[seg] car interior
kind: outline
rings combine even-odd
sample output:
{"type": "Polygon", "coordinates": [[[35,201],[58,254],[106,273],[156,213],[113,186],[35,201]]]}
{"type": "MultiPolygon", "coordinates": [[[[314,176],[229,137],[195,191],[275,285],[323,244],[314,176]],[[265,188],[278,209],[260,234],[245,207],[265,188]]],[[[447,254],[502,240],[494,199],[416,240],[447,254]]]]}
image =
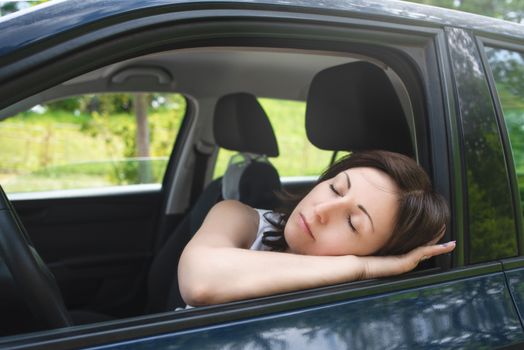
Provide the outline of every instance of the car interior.
{"type": "MultiPolygon", "coordinates": [[[[11,253],[0,267],[0,311],[10,317],[0,317],[0,327],[6,335],[117,319],[160,312],[170,312],[185,305],[178,290],[177,263],[184,246],[196,231],[211,207],[222,199],[236,199],[257,208],[274,209],[278,207],[277,192],[281,190],[296,194],[304,193],[314,184],[315,178],[283,178],[271,163],[284,151],[258,98],[267,98],[306,102],[304,123],[295,127],[305,129],[308,139],[315,147],[330,152],[334,161],[338,153],[367,149],[384,149],[409,155],[428,168],[428,156],[418,147],[426,136],[420,126],[424,117],[416,84],[409,83],[385,61],[371,54],[262,47],[219,46],[178,49],[150,54],[111,64],[78,76],[23,100],[0,111],[0,120],[46,102],[87,93],[114,92],[176,92],[184,95],[188,106],[182,127],[177,136],[161,188],[157,191],[106,193],[100,195],[60,196],[51,193],[34,201],[29,196],[6,195],[13,203],[10,217],[1,219],[23,235],[12,234],[10,245],[11,253]],[[234,151],[224,175],[213,180],[213,171],[219,149],[234,151]]],[[[424,267],[435,267],[439,263],[431,259],[424,267]]],[[[3,205],[10,206],[8,199],[3,196],[3,205]]]]}

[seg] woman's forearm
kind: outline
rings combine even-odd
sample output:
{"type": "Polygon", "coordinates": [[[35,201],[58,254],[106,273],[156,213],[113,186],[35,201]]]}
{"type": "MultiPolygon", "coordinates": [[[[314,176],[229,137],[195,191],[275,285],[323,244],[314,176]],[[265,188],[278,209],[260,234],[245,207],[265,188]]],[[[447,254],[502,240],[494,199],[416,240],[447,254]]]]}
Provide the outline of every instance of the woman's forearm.
{"type": "Polygon", "coordinates": [[[361,278],[365,268],[357,256],[311,256],[283,253],[260,251],[254,251],[238,248],[192,247],[189,252],[184,252],[179,265],[179,284],[183,298],[189,305],[199,305],[214,304],[304,289],[356,280],[361,278]]]}
{"type": "Polygon", "coordinates": [[[313,256],[249,250],[239,248],[198,246],[189,247],[182,255],[179,266],[179,284],[183,298],[189,305],[201,305],[214,304],[299,290],[364,279],[396,275],[410,271],[422,260],[438,255],[451,252],[455,247],[454,241],[444,244],[419,247],[401,256],[376,257],[372,256],[363,257],[351,256],[313,256]]]}

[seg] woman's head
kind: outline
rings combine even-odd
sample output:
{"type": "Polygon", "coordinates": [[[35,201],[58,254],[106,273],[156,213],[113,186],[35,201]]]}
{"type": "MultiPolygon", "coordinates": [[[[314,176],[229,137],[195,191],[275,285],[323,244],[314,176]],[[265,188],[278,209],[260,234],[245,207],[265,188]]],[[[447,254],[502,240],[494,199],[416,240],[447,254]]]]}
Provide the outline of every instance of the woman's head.
{"type": "Polygon", "coordinates": [[[432,190],[428,176],[416,162],[409,158],[400,154],[384,151],[357,152],[340,160],[324,172],[313,189],[299,202],[289,217],[284,229],[284,236],[290,250],[297,253],[312,255],[380,255],[401,254],[437,238],[447,223],[449,216],[448,208],[443,198],[432,190]]]}

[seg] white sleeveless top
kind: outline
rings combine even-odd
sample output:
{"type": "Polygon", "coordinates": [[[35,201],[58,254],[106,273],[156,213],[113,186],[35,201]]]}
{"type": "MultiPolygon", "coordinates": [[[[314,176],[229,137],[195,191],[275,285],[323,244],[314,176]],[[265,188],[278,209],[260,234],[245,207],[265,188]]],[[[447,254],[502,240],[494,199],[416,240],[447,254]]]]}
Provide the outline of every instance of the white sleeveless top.
{"type": "Polygon", "coordinates": [[[276,222],[278,222],[280,218],[281,214],[274,212],[270,210],[259,209],[255,209],[259,215],[259,222],[258,229],[255,240],[251,246],[249,250],[268,251],[272,248],[266,245],[262,242],[264,232],[272,230],[276,230],[276,227],[265,217],[269,217],[276,222]]]}

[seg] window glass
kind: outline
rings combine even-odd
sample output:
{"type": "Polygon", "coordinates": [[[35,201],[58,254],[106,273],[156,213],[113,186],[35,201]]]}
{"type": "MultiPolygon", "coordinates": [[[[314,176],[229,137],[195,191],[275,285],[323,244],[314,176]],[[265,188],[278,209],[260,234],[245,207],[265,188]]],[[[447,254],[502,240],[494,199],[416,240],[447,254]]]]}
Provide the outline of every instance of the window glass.
{"type": "Polygon", "coordinates": [[[521,201],[521,203],[524,199],[524,54],[519,52],[504,49],[492,48],[487,47],[486,52],[496,85],[497,92],[503,112],[504,119],[508,132],[514,161],[521,201]]]}
{"type": "MultiPolygon", "coordinates": [[[[333,152],[319,149],[312,145],[307,138],[305,128],[305,117],[306,103],[298,101],[284,100],[263,98],[259,98],[258,100],[268,116],[276,136],[279,148],[280,155],[274,158],[270,158],[270,162],[275,166],[281,176],[287,177],[300,176],[317,176],[321,174],[323,170],[329,166],[333,152]]],[[[227,167],[229,159],[235,152],[223,149],[220,149],[214,174],[214,179],[223,175],[227,167]]],[[[337,159],[348,153],[346,152],[338,152],[337,159]]]]}
{"type": "Polygon", "coordinates": [[[466,171],[467,191],[465,232],[457,234],[465,236],[465,263],[477,263],[514,256],[518,254],[514,214],[511,191],[500,131],[490,90],[483,73],[481,57],[476,47],[474,37],[462,30],[450,29],[447,33],[456,91],[457,103],[461,125],[464,163],[466,171]]]}
{"type": "Polygon", "coordinates": [[[106,187],[136,184],[158,183],[162,180],[172,146],[186,108],[185,98],[178,94],[115,93],[111,94],[85,95],[74,97],[39,105],[0,122],[0,182],[7,193],[106,187]]]}

